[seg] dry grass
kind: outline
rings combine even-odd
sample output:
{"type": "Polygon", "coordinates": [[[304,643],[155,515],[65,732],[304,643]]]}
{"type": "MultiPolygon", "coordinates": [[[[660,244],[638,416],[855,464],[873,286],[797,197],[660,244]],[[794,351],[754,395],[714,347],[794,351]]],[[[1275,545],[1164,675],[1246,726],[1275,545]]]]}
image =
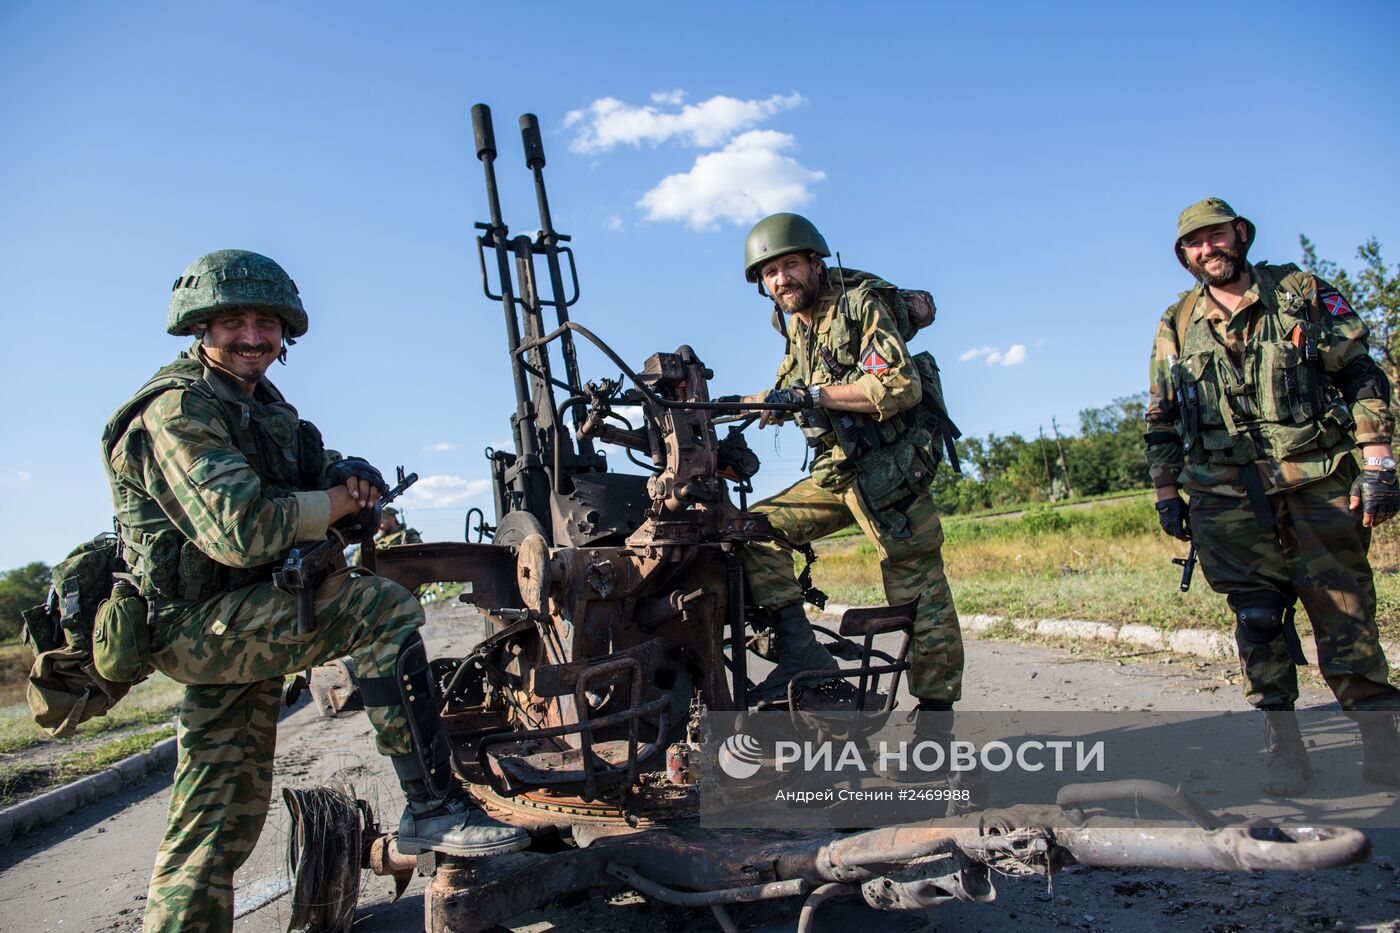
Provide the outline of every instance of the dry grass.
{"type": "MultiPolygon", "coordinates": [[[[975,520],[956,518],[946,520],[947,540],[943,554],[960,613],[985,613],[1021,618],[1071,618],[1144,623],[1166,628],[1232,626],[1223,598],[1211,592],[1198,568],[1190,593],[1179,592],[1180,569],[1170,559],[1185,556],[1186,546],[1160,533],[1150,502],[1143,501],[1049,514],[1040,509],[1018,519],[975,520]]],[[[877,555],[871,543],[857,537],[822,545],[814,581],[837,601],[855,604],[876,604],[884,601],[877,555]]],[[[1378,620],[1385,640],[1400,640],[1400,523],[1384,525],[1375,537],[1371,553],[1378,591],[1378,620]]]]}

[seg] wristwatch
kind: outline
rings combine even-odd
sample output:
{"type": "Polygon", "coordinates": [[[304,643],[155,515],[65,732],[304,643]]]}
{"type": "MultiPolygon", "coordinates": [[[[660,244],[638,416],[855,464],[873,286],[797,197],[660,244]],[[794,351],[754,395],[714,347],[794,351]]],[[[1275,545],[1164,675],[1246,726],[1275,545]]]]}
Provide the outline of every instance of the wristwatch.
{"type": "Polygon", "coordinates": [[[1363,458],[1363,467],[1374,468],[1381,470],[1394,470],[1396,467],[1396,461],[1390,456],[1384,457],[1367,457],[1363,458]]]}
{"type": "Polygon", "coordinates": [[[805,387],[813,407],[816,408],[822,407],[822,387],[818,385],[805,387]]]}

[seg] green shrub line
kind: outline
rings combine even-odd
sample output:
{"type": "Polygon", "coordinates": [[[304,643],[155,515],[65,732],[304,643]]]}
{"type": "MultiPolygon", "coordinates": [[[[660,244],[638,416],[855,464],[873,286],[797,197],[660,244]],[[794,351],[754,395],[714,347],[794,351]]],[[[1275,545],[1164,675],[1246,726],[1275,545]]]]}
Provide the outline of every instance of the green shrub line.
{"type": "Polygon", "coordinates": [[[166,724],[162,727],[118,738],[93,748],[76,751],[50,761],[33,765],[14,765],[0,769],[0,806],[8,806],[25,797],[29,797],[85,776],[97,773],[131,756],[148,750],[161,741],[175,735],[175,726],[166,724]]]}

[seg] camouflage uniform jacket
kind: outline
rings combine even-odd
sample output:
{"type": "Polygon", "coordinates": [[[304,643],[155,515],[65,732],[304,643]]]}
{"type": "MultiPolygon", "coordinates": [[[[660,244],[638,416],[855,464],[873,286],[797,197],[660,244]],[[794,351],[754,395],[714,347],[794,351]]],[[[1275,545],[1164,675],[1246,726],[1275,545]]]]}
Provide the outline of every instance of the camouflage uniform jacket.
{"type": "Polygon", "coordinates": [[[331,501],[320,485],[326,466],[340,455],[324,449],[316,427],[302,420],[269,381],[262,379],[250,397],[234,381],[205,363],[197,343],[161,371],[110,419],[103,437],[103,452],[125,557],[141,581],[143,595],[186,601],[200,600],[268,576],[272,565],[297,541],[320,540],[327,533],[331,501]]]}
{"type": "Polygon", "coordinates": [[[393,546],[423,543],[418,530],[401,526],[398,530],[388,533],[377,532],[375,536],[375,549],[386,549],[393,546]]]}
{"type": "MultiPolygon", "coordinates": [[[[787,323],[788,349],[778,368],[775,388],[787,388],[800,384],[810,386],[855,384],[863,398],[875,406],[874,421],[884,423],[920,403],[922,389],[920,374],[900,333],[895,319],[875,289],[856,288],[847,290],[849,313],[840,309],[841,293],[825,280],[812,310],[810,328],[790,317],[787,323]]],[[[846,456],[840,447],[833,445],[818,453],[811,465],[812,476],[825,488],[840,492],[852,482],[853,472],[841,468],[846,456]]]]}
{"type": "Polygon", "coordinates": [[[1163,315],[1155,338],[1150,367],[1150,397],[1146,415],[1147,460],[1154,486],[1181,484],[1189,489],[1236,497],[1246,496],[1241,469],[1257,469],[1264,492],[1292,490],[1330,475],[1359,443],[1389,443],[1392,426],[1388,399],[1360,399],[1348,404],[1329,378],[1367,352],[1367,326],[1331,285],[1291,265],[1275,266],[1260,263],[1251,267],[1254,282],[1240,306],[1231,315],[1200,285],[1185,293],[1163,315]]]}

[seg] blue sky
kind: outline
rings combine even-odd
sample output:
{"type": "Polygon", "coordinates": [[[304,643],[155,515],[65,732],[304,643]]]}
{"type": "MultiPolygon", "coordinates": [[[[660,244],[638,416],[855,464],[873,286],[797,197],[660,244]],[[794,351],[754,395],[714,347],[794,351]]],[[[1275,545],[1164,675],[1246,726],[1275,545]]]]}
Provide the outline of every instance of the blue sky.
{"type": "MultiPolygon", "coordinates": [[[[753,391],[769,383],[781,348],[765,303],[741,277],[743,233],[759,212],[792,208],[810,215],[848,264],[935,294],[940,318],[915,343],[938,354],[953,415],[969,434],[1024,432],[1141,389],[1154,321],[1188,280],[1170,253],[1176,212],[1192,200],[1218,193],[1259,224],[1255,258],[1296,259],[1300,231],[1341,262],[1371,234],[1400,259],[1400,193],[1395,4],[1174,4],[692,4],[53,3],[0,1],[0,310],[9,347],[0,420],[0,569],[47,560],[109,524],[110,504],[97,444],[107,415],[183,343],[163,333],[168,284],[197,255],[217,248],[249,248],[277,258],[297,280],[313,323],[274,380],[335,447],[431,477],[409,503],[410,520],[430,539],[458,539],[466,507],[488,504],[482,447],[506,443],[512,401],[499,308],[482,297],[471,223],[487,219],[482,174],[471,143],[469,106],[485,100],[496,114],[505,215],[514,232],[533,232],[537,215],[514,124],[522,111],[541,116],[556,227],[574,237],[584,296],[573,312],[632,361],[689,342],[716,372],[715,392],[753,391]]],[[[798,478],[802,439],[791,429],[751,440],[765,462],[759,490],[772,491],[798,478]]],[[[583,354],[585,376],[613,375],[597,356],[583,354]]]]}

